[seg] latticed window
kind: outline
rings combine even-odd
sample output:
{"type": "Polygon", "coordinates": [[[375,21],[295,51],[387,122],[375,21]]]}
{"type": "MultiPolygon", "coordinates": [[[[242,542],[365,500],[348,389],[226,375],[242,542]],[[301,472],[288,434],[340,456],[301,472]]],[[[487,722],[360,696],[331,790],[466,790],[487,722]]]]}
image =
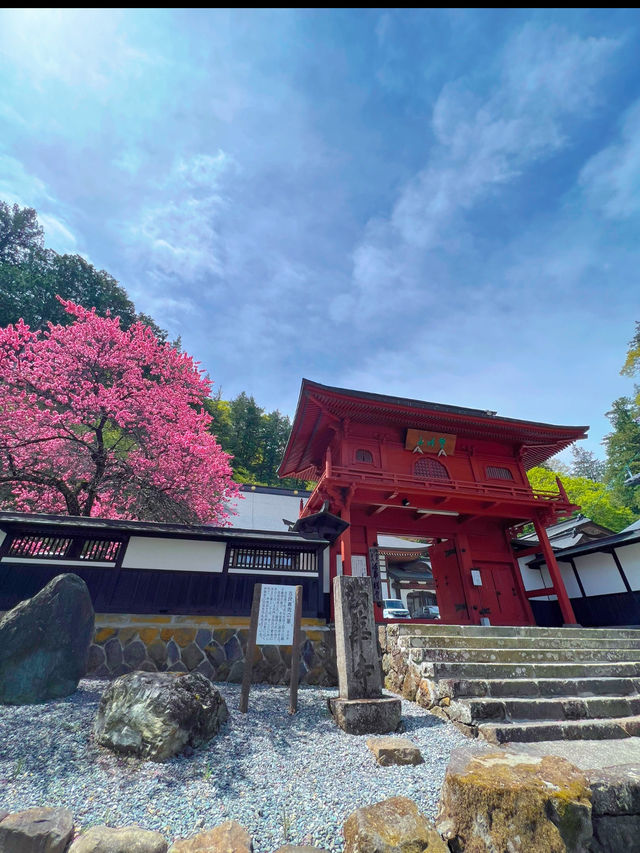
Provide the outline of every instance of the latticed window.
{"type": "Polygon", "coordinates": [[[41,534],[25,534],[14,538],[7,552],[7,556],[19,558],[71,560],[82,560],[98,562],[116,562],[123,544],[120,540],[104,539],[86,539],[70,536],[60,536],[41,534]]]}
{"type": "Polygon", "coordinates": [[[513,474],[509,468],[498,466],[486,466],[486,478],[506,480],[514,480],[513,474]]]}
{"type": "Polygon", "coordinates": [[[416,463],[414,469],[415,476],[427,479],[450,479],[447,469],[442,463],[435,459],[427,458],[420,458],[416,463]]]}
{"type": "Polygon", "coordinates": [[[356,462],[360,463],[373,464],[373,457],[372,453],[368,450],[364,449],[358,449],[356,452],[356,462]]]}

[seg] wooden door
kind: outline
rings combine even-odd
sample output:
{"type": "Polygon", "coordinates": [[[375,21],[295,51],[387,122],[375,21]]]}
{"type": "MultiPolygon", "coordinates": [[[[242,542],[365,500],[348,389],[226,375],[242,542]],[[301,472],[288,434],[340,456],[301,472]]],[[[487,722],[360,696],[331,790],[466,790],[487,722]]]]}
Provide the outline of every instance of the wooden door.
{"type": "Polygon", "coordinates": [[[447,624],[467,624],[471,622],[469,611],[463,588],[457,552],[452,540],[431,546],[429,552],[436,591],[437,601],[440,611],[441,622],[447,624]]]}

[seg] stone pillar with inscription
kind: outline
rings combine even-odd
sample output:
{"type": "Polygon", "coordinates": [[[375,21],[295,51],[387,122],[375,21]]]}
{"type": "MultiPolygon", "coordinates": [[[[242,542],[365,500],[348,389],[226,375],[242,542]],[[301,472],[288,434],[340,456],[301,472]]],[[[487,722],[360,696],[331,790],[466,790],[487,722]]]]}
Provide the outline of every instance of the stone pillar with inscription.
{"type": "Polygon", "coordinates": [[[351,734],[387,733],[397,730],[401,719],[401,699],[383,697],[382,692],[382,678],[380,656],[378,651],[373,610],[373,596],[371,579],[367,577],[337,576],[333,580],[339,696],[328,701],[330,711],[339,727],[351,734]]]}

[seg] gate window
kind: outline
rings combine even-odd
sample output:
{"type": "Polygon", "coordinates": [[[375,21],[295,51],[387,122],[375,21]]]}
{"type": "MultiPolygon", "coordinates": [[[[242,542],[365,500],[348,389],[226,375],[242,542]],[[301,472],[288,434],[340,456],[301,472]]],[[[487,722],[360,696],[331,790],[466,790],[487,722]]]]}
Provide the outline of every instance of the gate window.
{"type": "Polygon", "coordinates": [[[422,458],[416,462],[414,469],[415,476],[427,479],[442,479],[446,480],[450,479],[446,467],[436,459],[422,458]]]}
{"type": "Polygon", "coordinates": [[[493,479],[510,480],[514,480],[513,475],[509,468],[497,466],[486,466],[486,477],[493,479]]]}
{"type": "Polygon", "coordinates": [[[368,450],[364,449],[358,449],[356,452],[355,461],[359,463],[373,464],[373,457],[372,453],[368,450]]]}

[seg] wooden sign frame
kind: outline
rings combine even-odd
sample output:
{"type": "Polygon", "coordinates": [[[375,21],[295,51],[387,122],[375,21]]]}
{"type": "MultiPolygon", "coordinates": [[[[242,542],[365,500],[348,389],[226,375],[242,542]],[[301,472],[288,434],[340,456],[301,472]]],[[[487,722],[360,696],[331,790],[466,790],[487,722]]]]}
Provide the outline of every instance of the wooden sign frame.
{"type": "MultiPolygon", "coordinates": [[[[257,634],[263,583],[256,583],[254,587],[248,640],[243,673],[242,686],[239,710],[243,713],[247,713],[257,634]]],[[[302,601],[302,585],[295,585],[295,606],[292,645],[291,662],[290,693],[289,713],[294,715],[297,711],[297,700],[299,676],[300,646],[302,601]]]]}

